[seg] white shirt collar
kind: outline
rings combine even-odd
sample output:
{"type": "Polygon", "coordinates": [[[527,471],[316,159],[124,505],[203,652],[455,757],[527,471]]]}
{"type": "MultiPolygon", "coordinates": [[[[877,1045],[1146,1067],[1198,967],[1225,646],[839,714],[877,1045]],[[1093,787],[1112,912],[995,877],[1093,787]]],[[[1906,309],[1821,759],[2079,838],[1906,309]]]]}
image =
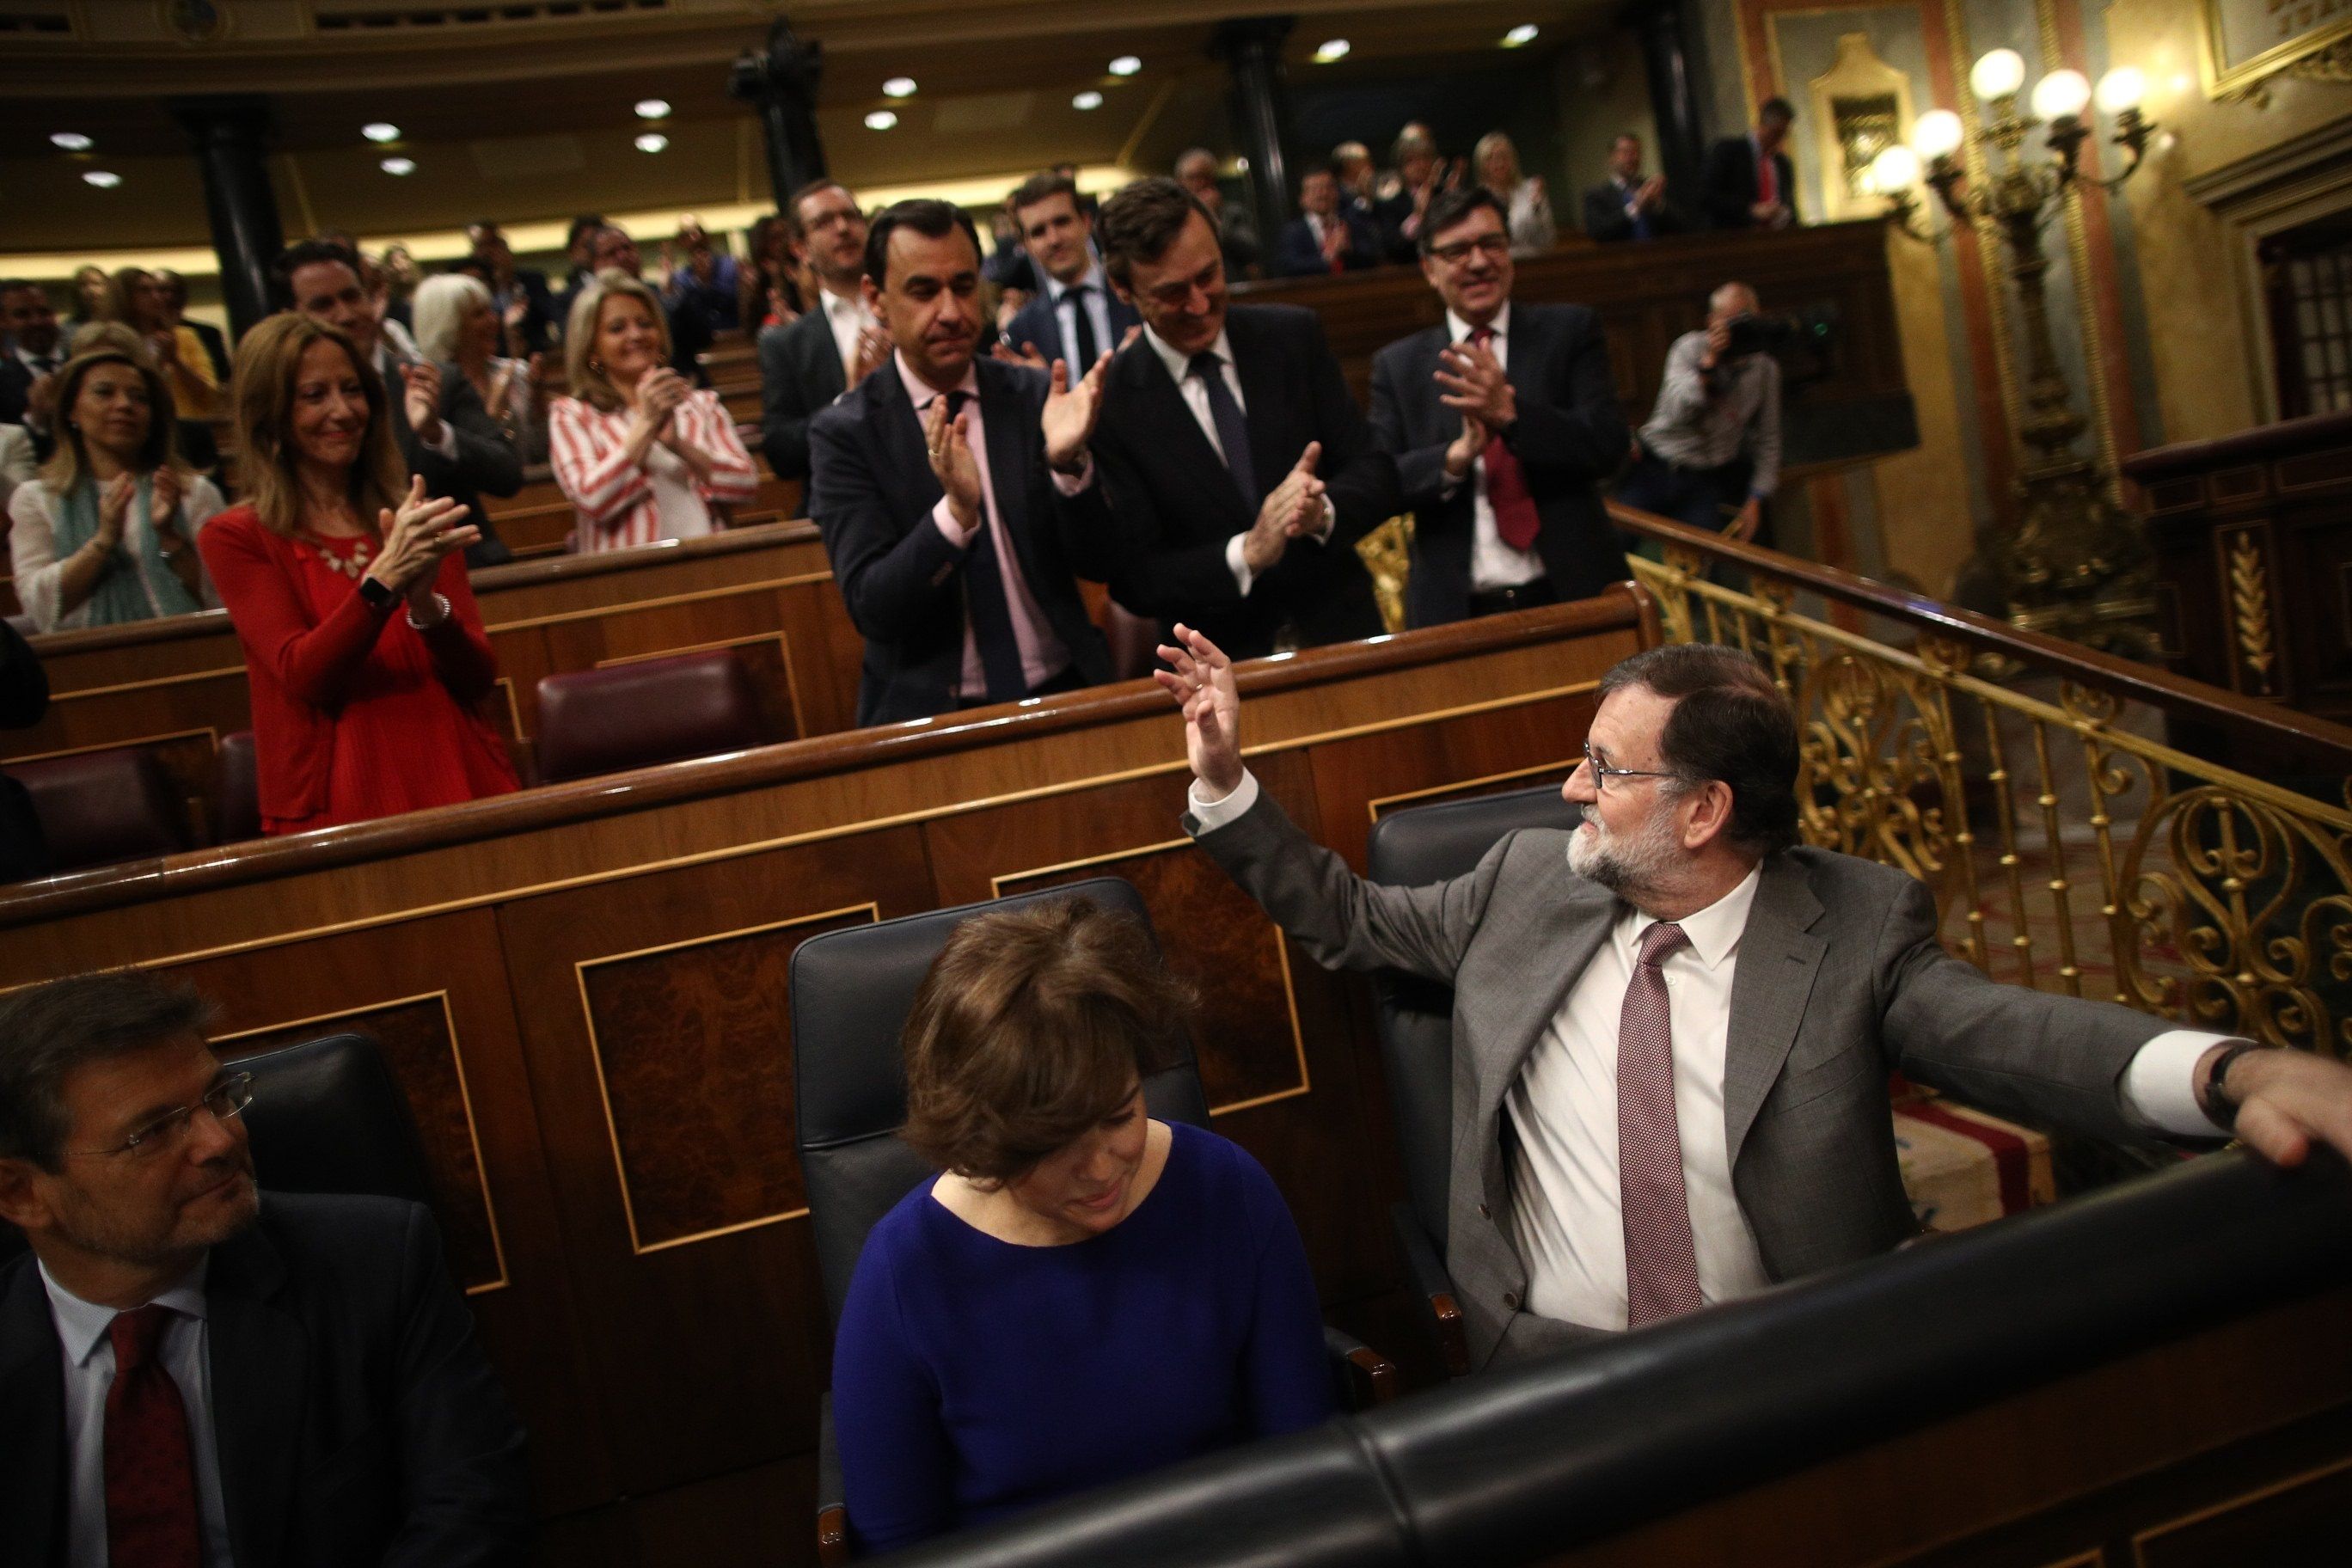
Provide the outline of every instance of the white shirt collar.
{"type": "MultiPolygon", "coordinates": [[[[1675,921],[1688,940],[1690,950],[1705,968],[1714,970],[1737,950],[1760,882],[1760,861],[1738,884],[1709,906],[1675,921]]],[[[1656,918],[1629,908],[1617,922],[1617,938],[1630,945],[1636,944],[1656,918]]]]}
{"type": "MultiPolygon", "coordinates": [[[[1190,357],[1167,344],[1158,334],[1155,329],[1147,328],[1143,339],[1167,369],[1170,375],[1181,389],[1190,374],[1190,357]]],[[[1222,327],[1209,352],[1213,352],[1227,366],[1234,366],[1234,362],[1227,331],[1222,327]]]]}
{"type": "Polygon", "coordinates": [[[849,296],[839,294],[820,284],[819,290],[824,308],[829,319],[849,319],[862,321],[867,313],[862,296],[849,296]]]}
{"type": "MultiPolygon", "coordinates": [[[[62,1343],[72,1365],[84,1365],[105,1337],[119,1310],[82,1300],[58,1283],[43,1264],[38,1267],[62,1343]]],[[[152,1299],[151,1303],[163,1306],[184,1316],[201,1321],[207,1316],[204,1288],[210,1258],[208,1254],[181,1280],[152,1299]]]]}
{"type": "Polygon", "coordinates": [[[1047,293],[1056,308],[1067,293],[1078,286],[1089,286],[1103,293],[1108,298],[1108,288],[1102,265],[1098,259],[1091,260],[1087,271],[1074,283],[1065,284],[1046,274],[1047,293]]]}
{"type": "MultiPolygon", "coordinates": [[[[29,369],[38,371],[43,368],[44,362],[42,357],[34,354],[20,342],[12,346],[15,356],[29,369]]],[[[64,363],[64,356],[54,348],[47,358],[47,367],[53,369],[64,363]]]]}
{"type": "MultiPolygon", "coordinates": [[[[1470,323],[1450,309],[1445,312],[1450,341],[1454,343],[1461,343],[1474,330],[1470,323]]],[[[1509,336],[1510,302],[1507,299],[1489,324],[1494,336],[1507,342],[1509,336]]]]}

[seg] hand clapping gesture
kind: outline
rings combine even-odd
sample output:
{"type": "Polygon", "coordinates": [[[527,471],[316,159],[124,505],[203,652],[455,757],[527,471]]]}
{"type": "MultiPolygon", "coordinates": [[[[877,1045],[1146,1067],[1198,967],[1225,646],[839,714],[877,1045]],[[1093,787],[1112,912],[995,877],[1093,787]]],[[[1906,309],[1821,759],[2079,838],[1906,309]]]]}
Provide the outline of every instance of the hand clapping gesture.
{"type": "Polygon", "coordinates": [[[443,431],[439,407],[443,389],[440,367],[428,362],[415,362],[401,366],[404,387],[404,408],[411,428],[420,440],[430,446],[439,443],[443,431]]]}
{"type": "Polygon", "coordinates": [[[1180,702],[1185,721],[1188,759],[1194,773],[1213,796],[1222,799],[1240,784],[1244,773],[1238,737],[1238,697],[1229,658],[1205,636],[1180,623],[1172,629],[1178,646],[1160,645],[1156,654],[1173,668],[1154,670],[1154,679],[1180,702]]]}
{"type": "Polygon", "coordinates": [[[979,467],[969,445],[970,414],[959,414],[951,424],[947,417],[948,397],[936,396],[924,413],[923,426],[929,465],[940,484],[958,524],[968,531],[977,527],[982,519],[982,494],[979,467]]]}
{"type": "Polygon", "coordinates": [[[100,490],[98,524],[94,537],[109,554],[120,545],[135,493],[136,479],[126,470],[106,483],[100,490]]]}
{"type": "Polygon", "coordinates": [[[1487,427],[1475,414],[1465,414],[1463,420],[1463,432],[1447,447],[1444,459],[1444,469],[1450,480],[1458,482],[1467,476],[1472,466],[1484,452],[1490,438],[1487,427]]]}
{"type": "Polygon", "coordinates": [[[1051,388],[1040,416],[1048,465],[1071,475],[1081,469],[1100,408],[1101,395],[1110,361],[1106,355],[1073,384],[1068,365],[1062,359],[1054,361],[1050,370],[1051,388]]]}
{"type": "Polygon", "coordinates": [[[426,496],[422,476],[413,477],[410,489],[396,511],[387,509],[378,514],[382,546],[367,574],[415,600],[423,596],[429,604],[430,585],[444,558],[478,542],[481,536],[478,526],[459,526],[469,509],[455,500],[426,496]]]}
{"type": "Polygon", "coordinates": [[[1483,421],[1491,435],[1505,433],[1516,421],[1516,395],[1502,366],[1488,346],[1465,341],[1444,351],[1433,378],[1443,389],[1440,401],[1445,405],[1483,421]]]}
{"type": "Polygon", "coordinates": [[[647,371],[637,382],[634,394],[637,421],[665,443],[671,438],[673,415],[692,390],[676,371],[665,366],[647,371]]]}
{"type": "Polygon", "coordinates": [[[1017,353],[1004,342],[996,343],[991,350],[991,357],[1002,363],[1020,364],[1041,371],[1049,370],[1050,366],[1046,358],[1034,343],[1024,341],[1017,353]]]}
{"type": "Polygon", "coordinates": [[[1265,499],[1256,521],[1244,539],[1244,561],[1253,574],[1264,572],[1280,561],[1290,540],[1319,530],[1323,521],[1327,486],[1314,472],[1320,457],[1320,442],[1309,442],[1295,467],[1265,499]]]}
{"type": "Polygon", "coordinates": [[[151,480],[150,522],[154,531],[160,536],[167,537],[174,531],[176,517],[183,497],[183,480],[179,470],[167,463],[154,468],[151,480]]]}
{"type": "Polygon", "coordinates": [[[878,327],[867,326],[861,329],[858,336],[856,360],[849,379],[853,387],[890,359],[895,347],[888,335],[878,327]]]}

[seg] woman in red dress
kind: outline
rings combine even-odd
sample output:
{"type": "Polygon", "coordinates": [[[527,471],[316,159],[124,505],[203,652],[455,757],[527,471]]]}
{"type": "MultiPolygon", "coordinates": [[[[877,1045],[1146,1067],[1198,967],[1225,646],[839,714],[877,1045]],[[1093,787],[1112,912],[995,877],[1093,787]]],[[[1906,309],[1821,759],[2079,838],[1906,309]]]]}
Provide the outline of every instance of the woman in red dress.
{"type": "Polygon", "coordinates": [[[478,710],[497,680],[497,667],[465,575],[464,549],[480,537],[457,502],[425,498],[421,479],[406,483],[388,420],[384,386],[341,332],[296,313],[269,317],[238,343],[232,379],[241,475],[250,500],[212,520],[197,544],[246,651],[255,728],[261,819],[266,834],[299,832],[514,791],[518,782],[499,735],[478,710]]]}

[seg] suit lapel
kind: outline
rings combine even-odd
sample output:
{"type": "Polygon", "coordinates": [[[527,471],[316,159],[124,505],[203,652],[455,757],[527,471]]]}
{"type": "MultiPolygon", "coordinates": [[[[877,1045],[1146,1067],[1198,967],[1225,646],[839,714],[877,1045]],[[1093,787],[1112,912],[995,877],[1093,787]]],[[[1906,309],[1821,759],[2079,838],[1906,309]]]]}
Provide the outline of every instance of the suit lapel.
{"type": "Polygon", "coordinates": [[[261,1226],[213,1250],[206,1282],[214,1413],[219,1463],[233,1551],[238,1568],[276,1568],[283,1558],[295,1485],[311,1347],[300,1322],[273,1301],[285,1279],[283,1265],[261,1226]]]}
{"type": "MultiPolygon", "coordinates": [[[[1242,517],[1238,493],[1219,454],[1211,444],[1158,354],[1140,341],[1114,364],[1115,378],[1124,368],[1126,387],[1135,405],[1131,416],[1132,437],[1139,455],[1154,452],[1165,454],[1167,463],[1150,465],[1161,475],[1172,470],[1191,475],[1196,489],[1214,501],[1216,517],[1199,531],[1223,540],[1249,521],[1242,517]]],[[[1173,514],[1202,518],[1200,508],[1170,509],[1173,514]]]]}
{"type": "Polygon", "coordinates": [[[9,1558],[37,1567],[63,1560],[65,1424],[62,1351],[38,1270],[31,1256],[25,1256],[12,1271],[5,1296],[0,1296],[0,1404],[10,1436],[7,1462],[0,1468],[0,1537],[9,1558]]]}
{"type": "Polygon", "coordinates": [[[824,389],[822,400],[810,409],[811,414],[828,405],[847,390],[845,369],[833,334],[829,319],[820,300],[817,309],[803,315],[803,321],[812,323],[803,329],[803,353],[810,363],[814,384],[824,389]]]}
{"type": "Polygon", "coordinates": [[[1481,1127],[1491,1126],[1528,1056],[1560,1007],[1572,984],[1580,976],[1609,935],[1620,910],[1617,900],[1605,889],[1569,870],[1564,851],[1542,876],[1541,885],[1528,900],[1526,932],[1520,950],[1530,961],[1526,984],[1516,989],[1484,1042],[1484,1059],[1479,1065],[1482,1101],[1478,1109],[1481,1127]]]}
{"type": "Polygon", "coordinates": [[[1229,312],[1227,328],[1243,393],[1245,418],[1259,494],[1248,500],[1253,521],[1264,499],[1299,459],[1305,442],[1291,443],[1297,427],[1287,401],[1279,349],[1259,338],[1255,321],[1244,312],[1229,312]]]}
{"type": "Polygon", "coordinates": [[[944,493],[930,467],[920,422],[908,393],[893,363],[887,362],[859,384],[858,395],[866,397],[883,450],[879,474],[885,483],[896,489],[908,516],[929,511],[944,493]]]}
{"type": "Polygon", "coordinates": [[[1729,1163],[1736,1169],[1744,1140],[1790,1053],[1827,945],[1809,929],[1823,913],[1800,863],[1783,853],[1768,858],[1741,941],[1730,1004],[1724,1089],[1727,1145],[1729,1163]]]}

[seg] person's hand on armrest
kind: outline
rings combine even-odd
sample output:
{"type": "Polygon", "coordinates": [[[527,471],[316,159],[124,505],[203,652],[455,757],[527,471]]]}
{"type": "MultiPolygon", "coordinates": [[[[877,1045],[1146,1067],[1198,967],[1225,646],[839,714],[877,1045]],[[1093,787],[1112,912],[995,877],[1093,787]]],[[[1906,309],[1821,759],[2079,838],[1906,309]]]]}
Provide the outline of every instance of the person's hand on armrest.
{"type": "Polygon", "coordinates": [[[2300,1164],[2315,1143],[2327,1145],[2352,1161],[2352,1067],[2315,1053],[2285,1048],[2232,1049],[2234,1042],[2224,1042],[2205,1052],[2196,1069],[2197,1096],[2209,1116],[2225,1127],[2232,1125],[2237,1136],[2266,1158],[2284,1167],[2300,1164]],[[2213,1069],[2221,1068],[2218,1083],[2213,1069]]]}
{"type": "Polygon", "coordinates": [[[1175,646],[1160,645],[1157,656],[1172,668],[1154,671],[1154,679],[1181,703],[1185,721],[1188,759],[1199,783],[1197,798],[1204,805],[1220,804],[1243,785],[1245,776],[1238,740],[1238,695],[1229,658],[1205,636],[1180,623],[1174,626],[1175,646]]]}

